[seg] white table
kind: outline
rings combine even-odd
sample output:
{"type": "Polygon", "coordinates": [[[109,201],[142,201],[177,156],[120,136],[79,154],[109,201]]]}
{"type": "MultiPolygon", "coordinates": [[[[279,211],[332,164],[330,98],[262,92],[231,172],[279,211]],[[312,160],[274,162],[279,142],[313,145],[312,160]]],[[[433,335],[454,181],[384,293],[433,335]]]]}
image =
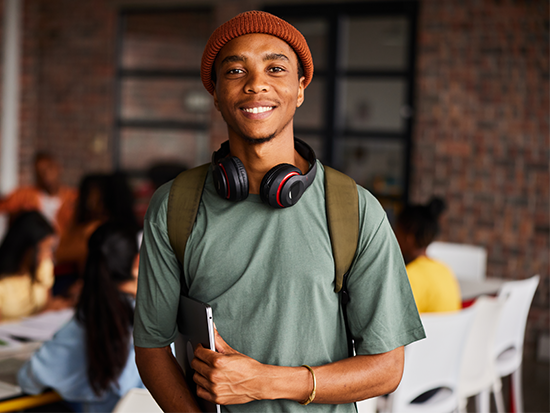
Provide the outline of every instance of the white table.
{"type": "Polygon", "coordinates": [[[18,371],[25,362],[44,341],[51,339],[57,330],[73,316],[75,310],[69,309],[47,312],[34,316],[25,318],[16,322],[10,322],[0,323],[0,402],[14,397],[23,396],[21,389],[17,384],[16,376],[18,371]]]}
{"type": "Polygon", "coordinates": [[[496,295],[499,291],[505,281],[504,279],[492,278],[487,278],[482,280],[464,279],[458,279],[460,287],[462,300],[469,300],[474,299],[482,295],[496,295]]]}

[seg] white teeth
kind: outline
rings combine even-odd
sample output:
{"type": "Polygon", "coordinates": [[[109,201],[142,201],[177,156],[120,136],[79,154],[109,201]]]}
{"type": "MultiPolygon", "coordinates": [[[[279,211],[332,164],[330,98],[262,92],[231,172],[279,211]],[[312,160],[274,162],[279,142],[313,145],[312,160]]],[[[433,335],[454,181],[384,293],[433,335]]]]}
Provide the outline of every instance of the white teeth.
{"type": "Polygon", "coordinates": [[[252,108],[243,108],[244,111],[250,113],[256,114],[259,113],[263,113],[269,111],[273,109],[273,107],[256,107],[252,108]]]}

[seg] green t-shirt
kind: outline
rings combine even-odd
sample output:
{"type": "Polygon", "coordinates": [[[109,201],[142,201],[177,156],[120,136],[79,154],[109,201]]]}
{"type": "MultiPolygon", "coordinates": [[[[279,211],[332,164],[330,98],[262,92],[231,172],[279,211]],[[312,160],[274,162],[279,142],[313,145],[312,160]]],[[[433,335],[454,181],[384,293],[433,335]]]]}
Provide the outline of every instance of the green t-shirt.
{"type": "MultiPolygon", "coordinates": [[[[346,336],[339,294],[334,293],[334,265],[324,202],[324,170],[320,162],[315,180],[295,206],[285,209],[275,209],[261,202],[259,195],[250,194],[246,200],[235,203],[217,196],[210,172],[207,177],[195,225],[187,243],[183,268],[184,278],[190,296],[211,305],[216,326],[220,334],[231,347],[263,363],[282,366],[321,365],[347,358],[346,336]]],[[[359,187],[360,231],[358,249],[347,281],[351,300],[348,306],[348,319],[358,355],[386,352],[424,337],[422,325],[418,315],[399,248],[384,211],[374,197],[363,188],[359,187]]],[[[134,331],[136,345],[142,347],[163,347],[174,341],[177,333],[176,316],[182,277],[177,260],[170,246],[167,231],[167,201],[171,183],[167,183],[156,192],[150,204],[145,220],[134,331]]],[[[305,408],[296,402],[279,400],[254,402],[243,405],[222,407],[224,411],[291,411],[305,408]]],[[[339,406],[312,404],[307,406],[309,410],[346,412],[355,411],[353,404],[339,406]]]]}

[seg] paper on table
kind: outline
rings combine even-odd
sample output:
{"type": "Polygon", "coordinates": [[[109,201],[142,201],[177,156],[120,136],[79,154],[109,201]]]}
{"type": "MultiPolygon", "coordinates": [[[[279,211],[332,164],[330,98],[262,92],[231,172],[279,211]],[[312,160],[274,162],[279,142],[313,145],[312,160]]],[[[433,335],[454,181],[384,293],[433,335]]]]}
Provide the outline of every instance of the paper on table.
{"type": "Polygon", "coordinates": [[[38,341],[45,341],[51,339],[55,333],[74,315],[74,309],[65,309],[57,311],[49,311],[38,315],[25,318],[17,322],[12,322],[0,324],[0,336],[3,340],[6,337],[18,337],[29,340],[38,341]]]}
{"type": "Polygon", "coordinates": [[[17,385],[12,384],[3,382],[0,381],[0,400],[15,396],[20,394],[21,392],[21,388],[17,385]]]}

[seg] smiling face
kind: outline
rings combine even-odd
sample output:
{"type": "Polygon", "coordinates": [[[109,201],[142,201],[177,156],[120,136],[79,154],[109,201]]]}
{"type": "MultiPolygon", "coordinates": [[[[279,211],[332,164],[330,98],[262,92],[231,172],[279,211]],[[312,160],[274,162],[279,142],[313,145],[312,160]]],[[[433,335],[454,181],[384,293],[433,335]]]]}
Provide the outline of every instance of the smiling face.
{"type": "Polygon", "coordinates": [[[298,78],[298,59],[292,48],[284,41],[274,36],[263,34],[250,34],[235,38],[226,44],[220,51],[215,61],[216,81],[214,96],[214,102],[227,124],[230,139],[238,137],[253,143],[262,143],[281,135],[293,136],[293,117],[297,107],[302,104],[304,97],[304,78],[298,78]]]}

